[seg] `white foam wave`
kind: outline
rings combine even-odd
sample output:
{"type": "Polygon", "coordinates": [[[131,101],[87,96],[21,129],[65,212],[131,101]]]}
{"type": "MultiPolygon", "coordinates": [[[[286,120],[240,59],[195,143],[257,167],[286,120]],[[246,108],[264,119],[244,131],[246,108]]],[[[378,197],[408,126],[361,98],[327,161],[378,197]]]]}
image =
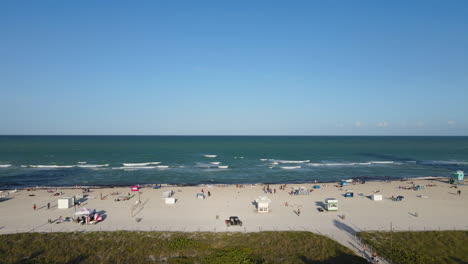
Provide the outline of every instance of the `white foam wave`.
{"type": "Polygon", "coordinates": [[[374,165],[382,164],[380,165],[391,164],[400,164],[402,163],[397,163],[393,161],[371,161],[367,162],[353,162],[341,163],[337,162],[327,163],[309,163],[305,165],[309,166],[313,166],[315,167],[324,166],[363,166],[374,165]]]}
{"type": "Polygon", "coordinates": [[[0,168],[6,168],[12,166],[9,164],[0,164],[0,168]]]}
{"type": "Polygon", "coordinates": [[[293,160],[278,160],[277,162],[281,163],[285,164],[284,163],[294,164],[307,163],[311,161],[309,160],[295,161],[293,160]]]}
{"type": "Polygon", "coordinates": [[[393,164],[396,162],[392,161],[370,161],[370,163],[375,164],[393,164]]]}
{"type": "Polygon", "coordinates": [[[83,165],[76,165],[76,167],[85,168],[93,168],[106,167],[110,165],[108,164],[96,165],[92,164],[87,164],[83,165]]]}
{"type": "Polygon", "coordinates": [[[29,167],[34,168],[72,168],[75,166],[73,165],[29,165],[29,167]]]}
{"type": "Polygon", "coordinates": [[[80,161],[76,163],[80,164],[86,164],[88,162],[84,161],[80,161]]]}
{"type": "Polygon", "coordinates": [[[229,168],[229,166],[218,166],[219,169],[225,169],[229,168]]]}
{"type": "Polygon", "coordinates": [[[116,170],[118,169],[121,170],[141,170],[158,169],[165,169],[170,167],[166,165],[159,165],[157,166],[141,166],[125,167],[127,166],[119,167],[115,167],[111,168],[116,170]]]}
{"type": "Polygon", "coordinates": [[[110,165],[108,164],[84,164],[82,165],[22,165],[19,167],[26,168],[46,168],[50,169],[71,168],[77,167],[82,168],[93,168],[106,167],[110,165]]]}
{"type": "Polygon", "coordinates": [[[216,165],[218,165],[222,162],[211,162],[209,163],[216,165]]]}
{"type": "Polygon", "coordinates": [[[210,154],[205,154],[204,157],[209,158],[216,158],[217,156],[218,155],[210,154]]]}
{"type": "Polygon", "coordinates": [[[285,169],[291,170],[294,169],[299,169],[302,167],[300,166],[283,166],[280,168],[285,169]]]}
{"type": "Polygon", "coordinates": [[[162,163],[160,162],[147,162],[145,163],[124,163],[122,164],[126,167],[135,167],[140,166],[155,165],[162,163]]]}
{"type": "Polygon", "coordinates": [[[268,159],[263,158],[261,159],[259,160],[261,161],[268,161],[268,159]]]}

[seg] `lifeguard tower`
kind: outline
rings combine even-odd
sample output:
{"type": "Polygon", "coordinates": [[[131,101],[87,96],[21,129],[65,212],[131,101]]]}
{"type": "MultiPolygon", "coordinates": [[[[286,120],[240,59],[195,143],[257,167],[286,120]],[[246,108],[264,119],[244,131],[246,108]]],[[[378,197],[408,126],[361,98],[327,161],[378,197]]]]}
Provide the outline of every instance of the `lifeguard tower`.
{"type": "Polygon", "coordinates": [[[257,207],[257,212],[260,213],[268,213],[269,211],[269,205],[271,202],[271,201],[268,197],[264,196],[260,196],[259,198],[255,200],[257,207]]]}
{"type": "Polygon", "coordinates": [[[455,172],[453,177],[449,179],[449,183],[452,184],[463,184],[464,182],[464,171],[458,170],[460,171],[455,172]]]}
{"type": "Polygon", "coordinates": [[[334,198],[329,198],[325,200],[326,210],[329,211],[337,211],[338,209],[338,200],[334,198]]]}

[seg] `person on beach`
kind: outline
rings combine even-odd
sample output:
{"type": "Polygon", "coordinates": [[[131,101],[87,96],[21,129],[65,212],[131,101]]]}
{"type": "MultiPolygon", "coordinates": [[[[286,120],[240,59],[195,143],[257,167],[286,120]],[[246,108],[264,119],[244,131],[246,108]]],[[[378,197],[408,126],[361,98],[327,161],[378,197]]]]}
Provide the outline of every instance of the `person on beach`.
{"type": "Polygon", "coordinates": [[[33,209],[36,210],[37,206],[34,202],[33,209]]]}
{"type": "Polygon", "coordinates": [[[211,195],[210,191],[208,191],[208,197],[212,196],[211,195]]]}
{"type": "Polygon", "coordinates": [[[301,210],[299,208],[297,211],[297,215],[300,216],[301,210]]]}
{"type": "Polygon", "coordinates": [[[458,190],[457,193],[459,197],[461,194],[461,190],[458,190]]]}
{"type": "Polygon", "coordinates": [[[48,202],[47,205],[47,209],[50,209],[50,202],[48,202]]]}

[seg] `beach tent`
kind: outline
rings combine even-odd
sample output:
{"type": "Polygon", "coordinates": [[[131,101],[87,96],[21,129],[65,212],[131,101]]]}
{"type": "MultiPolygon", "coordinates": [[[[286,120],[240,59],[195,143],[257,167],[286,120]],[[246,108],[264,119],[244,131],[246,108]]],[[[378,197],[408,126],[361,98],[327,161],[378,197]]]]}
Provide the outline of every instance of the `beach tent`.
{"type": "Polygon", "coordinates": [[[136,185],[131,187],[131,191],[139,191],[140,187],[136,185]]]}
{"type": "Polygon", "coordinates": [[[175,204],[176,200],[176,199],[171,197],[169,198],[165,198],[165,204],[175,204]]]}
{"type": "Polygon", "coordinates": [[[83,209],[81,209],[74,214],[76,215],[88,215],[93,214],[95,213],[95,209],[81,208],[83,209]]]}
{"type": "Polygon", "coordinates": [[[260,213],[268,213],[269,211],[269,205],[271,202],[271,201],[268,197],[264,196],[260,196],[259,198],[255,200],[257,207],[257,211],[260,213]]]}
{"type": "Polygon", "coordinates": [[[381,201],[382,199],[382,195],[380,194],[372,194],[371,199],[375,201],[381,201]]]}
{"type": "Polygon", "coordinates": [[[343,181],[345,180],[341,181],[341,186],[346,186],[347,185],[347,181],[343,181]]]}
{"type": "Polygon", "coordinates": [[[58,199],[58,209],[66,209],[70,208],[74,206],[74,198],[70,197],[65,197],[58,199]]]}
{"type": "Polygon", "coordinates": [[[337,200],[334,198],[329,198],[325,200],[326,207],[327,211],[337,211],[338,209],[338,200],[337,200]]]}
{"type": "Polygon", "coordinates": [[[204,193],[197,193],[196,197],[199,199],[205,199],[205,197],[204,193]]]}
{"type": "Polygon", "coordinates": [[[319,189],[322,188],[318,185],[314,185],[313,188],[315,189],[319,189]]]}

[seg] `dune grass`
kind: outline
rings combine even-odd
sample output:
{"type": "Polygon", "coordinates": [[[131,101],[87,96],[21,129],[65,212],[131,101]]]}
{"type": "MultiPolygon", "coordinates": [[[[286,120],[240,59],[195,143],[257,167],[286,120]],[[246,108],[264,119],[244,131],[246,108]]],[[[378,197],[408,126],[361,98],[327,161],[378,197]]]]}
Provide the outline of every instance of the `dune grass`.
{"type": "Polygon", "coordinates": [[[130,232],[123,231],[119,232],[29,233],[5,235],[0,236],[0,263],[152,263],[227,263],[231,264],[278,263],[367,263],[364,259],[353,254],[350,250],[328,238],[308,232],[271,232],[249,233],[189,233],[167,232],[130,232]]]}
{"type": "Polygon", "coordinates": [[[423,232],[362,232],[357,235],[366,243],[370,245],[382,256],[396,264],[404,264],[408,263],[415,264],[422,263],[426,264],[439,263],[468,263],[468,231],[425,231],[423,232]]]}

